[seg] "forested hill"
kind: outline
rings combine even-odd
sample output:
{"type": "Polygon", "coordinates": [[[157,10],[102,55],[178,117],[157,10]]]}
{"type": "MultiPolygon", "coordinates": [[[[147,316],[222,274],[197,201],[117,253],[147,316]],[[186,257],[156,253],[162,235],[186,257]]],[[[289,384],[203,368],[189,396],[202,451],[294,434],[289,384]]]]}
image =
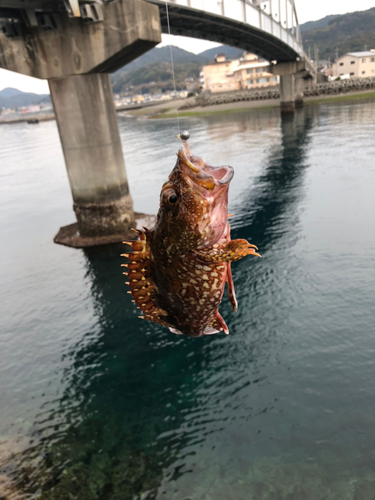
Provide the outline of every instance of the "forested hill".
{"type": "MultiPolygon", "coordinates": [[[[316,44],[319,50],[319,58],[334,60],[336,55],[336,49],[339,56],[348,52],[375,49],[375,7],[365,11],[360,11],[332,17],[323,27],[316,27],[312,29],[303,29],[301,24],[303,44],[306,52],[309,46],[316,44]]],[[[315,26],[312,22],[310,26],[315,26]]]]}
{"type": "Polygon", "coordinates": [[[329,15],[321,19],[314,21],[309,21],[300,25],[300,29],[302,33],[306,31],[312,30],[314,29],[325,28],[331,20],[332,20],[337,17],[339,17],[338,13],[337,15],[329,15]]]}
{"type": "MultiPolygon", "coordinates": [[[[136,86],[145,85],[138,90],[147,92],[153,86],[155,91],[173,90],[170,46],[165,47],[154,48],[137,59],[111,75],[111,79],[114,92],[120,92],[131,86],[136,86]]],[[[215,54],[220,53],[224,53],[228,59],[238,57],[242,54],[241,50],[224,45],[211,49],[207,50],[197,55],[174,46],[172,46],[172,50],[177,89],[185,89],[185,78],[191,78],[198,79],[202,66],[214,58],[215,54]]]]}

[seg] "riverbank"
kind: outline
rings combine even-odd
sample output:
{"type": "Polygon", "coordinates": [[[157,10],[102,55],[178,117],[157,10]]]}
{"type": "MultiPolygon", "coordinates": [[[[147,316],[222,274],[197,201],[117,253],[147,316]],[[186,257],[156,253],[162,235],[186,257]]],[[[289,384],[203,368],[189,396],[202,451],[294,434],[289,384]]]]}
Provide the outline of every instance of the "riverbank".
{"type": "MultiPolygon", "coordinates": [[[[276,108],[280,107],[280,99],[270,99],[258,101],[245,101],[211,105],[202,107],[198,106],[192,108],[188,111],[183,110],[178,112],[179,117],[189,117],[222,114],[233,112],[247,112],[253,110],[276,108]]],[[[345,101],[351,101],[363,99],[375,99],[375,91],[372,89],[368,91],[356,92],[334,95],[324,95],[305,97],[304,102],[305,105],[319,104],[338,103],[345,101]]],[[[177,109],[181,106],[183,101],[176,101],[173,103],[168,103],[168,107],[165,104],[154,107],[151,115],[149,109],[138,110],[126,113],[126,115],[140,118],[159,119],[166,119],[175,118],[177,109]]]]}
{"type": "Polygon", "coordinates": [[[43,114],[39,115],[39,114],[30,114],[24,115],[18,115],[10,116],[9,118],[5,117],[0,117],[0,124],[9,124],[25,122],[30,122],[30,124],[38,124],[38,122],[55,120],[55,116],[54,113],[43,114]]]}

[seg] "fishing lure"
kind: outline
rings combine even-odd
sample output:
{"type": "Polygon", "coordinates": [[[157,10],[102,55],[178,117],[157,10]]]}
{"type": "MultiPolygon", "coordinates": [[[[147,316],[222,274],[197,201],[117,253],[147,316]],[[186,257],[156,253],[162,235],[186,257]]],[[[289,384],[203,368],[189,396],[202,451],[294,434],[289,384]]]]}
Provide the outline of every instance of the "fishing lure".
{"type": "Polygon", "coordinates": [[[218,309],[227,282],[229,299],[233,310],[238,310],[231,270],[231,263],[249,255],[260,255],[256,253],[257,247],[242,239],[231,240],[227,210],[229,185],[234,173],[231,166],[213,167],[207,164],[203,158],[192,155],[188,146],[189,132],[184,132],[178,137],[182,139],[182,147],[177,154],[177,162],[166,183],[162,186],[156,224],[152,229],[136,230],[140,240],[124,242],[132,247],[133,253],[123,254],[131,262],[122,265],[128,267],[129,286],[135,302],[144,314],[141,318],[166,326],[174,333],[194,337],[212,334],[223,331],[228,334],[229,330],[218,309]]]}

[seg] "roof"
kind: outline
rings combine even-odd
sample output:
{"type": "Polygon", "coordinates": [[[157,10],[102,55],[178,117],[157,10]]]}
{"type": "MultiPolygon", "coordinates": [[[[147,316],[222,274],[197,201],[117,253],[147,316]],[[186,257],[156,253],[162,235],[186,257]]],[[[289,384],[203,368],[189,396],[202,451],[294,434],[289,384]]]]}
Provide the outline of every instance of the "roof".
{"type": "Polygon", "coordinates": [[[262,62],[256,61],[249,61],[249,62],[242,64],[241,64],[234,69],[233,71],[236,72],[240,70],[246,69],[257,68],[270,68],[268,67],[272,65],[269,62],[265,61],[260,61],[262,62]]]}
{"type": "Polygon", "coordinates": [[[229,60],[219,61],[215,61],[217,60],[211,61],[209,62],[204,65],[205,66],[213,65],[217,66],[218,65],[227,64],[232,62],[232,60],[228,59],[229,60]]]}
{"type": "Polygon", "coordinates": [[[366,57],[371,56],[375,57],[375,51],[363,51],[359,52],[349,52],[346,54],[344,55],[349,55],[355,57],[366,57]]]}

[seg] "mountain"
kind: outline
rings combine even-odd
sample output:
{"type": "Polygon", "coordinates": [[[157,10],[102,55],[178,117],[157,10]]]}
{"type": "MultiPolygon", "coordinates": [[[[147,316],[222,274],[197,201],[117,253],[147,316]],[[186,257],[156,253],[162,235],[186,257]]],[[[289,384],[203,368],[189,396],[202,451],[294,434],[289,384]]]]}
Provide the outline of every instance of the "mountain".
{"type": "MultiPolygon", "coordinates": [[[[169,46],[152,49],[138,58],[111,75],[112,88],[115,93],[119,93],[130,87],[134,87],[142,85],[147,85],[139,89],[139,92],[147,92],[152,89],[155,93],[167,90],[173,90],[173,79],[171,63],[171,48],[169,46]]],[[[178,90],[186,88],[185,78],[189,78],[198,79],[200,71],[203,65],[212,60],[217,53],[225,53],[228,58],[240,57],[243,51],[224,45],[204,51],[198,55],[174,46],[172,46],[172,50],[175,74],[176,84],[178,90]]]]}
{"type": "Polygon", "coordinates": [[[339,15],[329,15],[317,21],[311,21],[304,23],[300,25],[300,29],[301,33],[307,31],[315,29],[324,28],[329,24],[329,22],[335,18],[341,16],[339,15]]]}
{"type": "Polygon", "coordinates": [[[303,30],[302,34],[303,44],[306,52],[309,46],[313,47],[315,43],[319,51],[319,58],[334,60],[337,54],[340,56],[348,52],[358,51],[375,49],[375,7],[365,11],[358,11],[337,16],[334,16],[326,22],[328,16],[321,20],[314,23],[324,22],[322,27],[317,27],[310,29],[303,30]]]}
{"type": "Polygon", "coordinates": [[[222,45],[220,46],[206,50],[198,54],[201,57],[209,61],[213,60],[216,54],[222,53],[225,54],[227,59],[235,59],[241,57],[244,51],[243,50],[226,45],[222,45]]]}
{"type": "Polygon", "coordinates": [[[0,108],[12,108],[45,103],[51,103],[50,96],[47,94],[25,93],[16,89],[8,87],[0,91],[0,108]]]}
{"type": "MultiPolygon", "coordinates": [[[[131,71],[148,65],[154,63],[171,63],[171,49],[169,45],[164,47],[157,47],[150,50],[144,54],[114,73],[113,75],[119,74],[125,71],[131,71]]],[[[172,46],[173,61],[175,62],[200,61],[203,65],[206,61],[206,58],[200,56],[175,46],[172,46]]]]}
{"type": "Polygon", "coordinates": [[[15,88],[8,87],[0,91],[0,96],[6,98],[16,95],[20,95],[23,92],[15,88]]]}
{"type": "MultiPolygon", "coordinates": [[[[154,48],[149,51],[111,75],[112,88],[115,93],[119,93],[129,86],[137,86],[144,84],[158,83],[163,82],[163,85],[156,90],[160,91],[169,89],[169,85],[165,86],[166,82],[172,82],[173,79],[171,67],[171,46],[154,48]]],[[[199,75],[200,69],[206,62],[205,58],[172,45],[172,50],[176,80],[179,83],[181,79],[188,77],[196,78],[199,75]]],[[[146,88],[139,90],[147,92],[146,88]]]]}

